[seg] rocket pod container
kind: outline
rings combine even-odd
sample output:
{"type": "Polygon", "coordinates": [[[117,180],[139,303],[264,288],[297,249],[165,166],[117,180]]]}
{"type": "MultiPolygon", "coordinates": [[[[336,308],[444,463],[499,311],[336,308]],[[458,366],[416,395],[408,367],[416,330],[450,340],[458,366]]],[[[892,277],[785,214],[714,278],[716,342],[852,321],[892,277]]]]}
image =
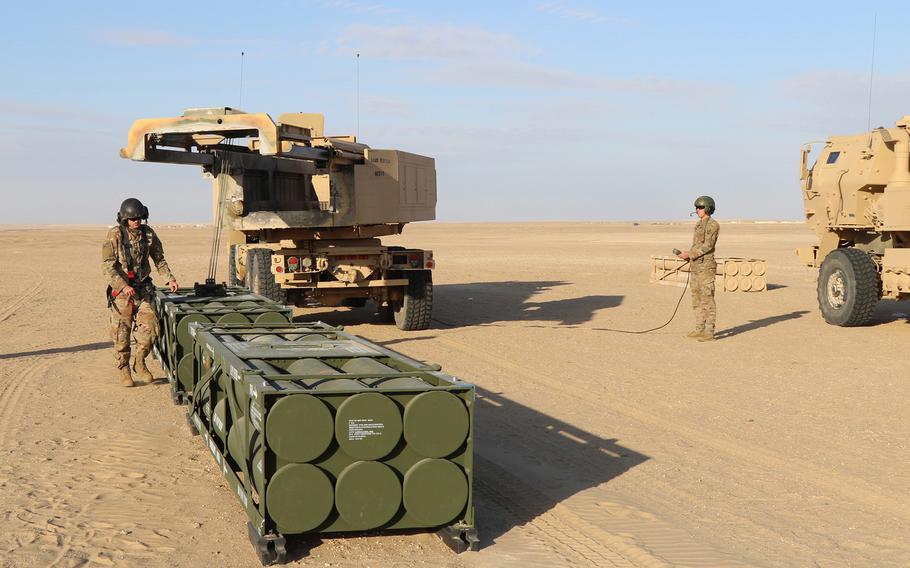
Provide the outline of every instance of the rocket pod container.
{"type": "Polygon", "coordinates": [[[223,296],[198,296],[194,288],[180,288],[175,294],[166,288],[157,288],[154,300],[154,308],[159,322],[160,332],[154,347],[155,356],[161,363],[170,383],[174,402],[183,403],[191,392],[195,361],[193,357],[193,340],[189,333],[189,323],[288,323],[292,316],[292,309],[257,294],[252,294],[248,289],[240,287],[227,287],[223,296]]]}
{"type": "Polygon", "coordinates": [[[475,386],[440,371],[440,366],[425,364],[325,324],[192,324],[188,331],[194,339],[195,374],[190,417],[248,515],[250,536],[264,565],[284,560],[284,535],[372,530],[433,529],[457,552],[477,548],[472,496],[475,386]]]}

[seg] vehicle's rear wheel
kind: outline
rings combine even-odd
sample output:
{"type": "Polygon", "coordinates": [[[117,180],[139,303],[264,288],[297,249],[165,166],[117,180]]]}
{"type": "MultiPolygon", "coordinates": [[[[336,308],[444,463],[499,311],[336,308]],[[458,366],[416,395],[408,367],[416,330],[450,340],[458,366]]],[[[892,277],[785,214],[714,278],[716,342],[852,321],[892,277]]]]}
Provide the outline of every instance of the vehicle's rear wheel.
{"type": "Polygon", "coordinates": [[[271,249],[259,248],[247,249],[247,272],[245,285],[254,293],[265,297],[282,304],[287,304],[287,293],[275,280],[274,276],[271,272],[271,259],[272,253],[271,249]]]}
{"type": "Polygon", "coordinates": [[[854,248],[841,248],[833,251],[826,256],[820,267],[817,289],[818,302],[823,317],[829,324],[848,327],[865,325],[869,322],[876,306],[881,297],[882,289],[881,279],[875,263],[868,253],[854,248]]]}
{"type": "Polygon", "coordinates": [[[427,329],[431,323],[433,294],[432,274],[430,270],[406,271],[409,282],[401,305],[394,308],[394,321],[399,329],[407,331],[427,329]]]}

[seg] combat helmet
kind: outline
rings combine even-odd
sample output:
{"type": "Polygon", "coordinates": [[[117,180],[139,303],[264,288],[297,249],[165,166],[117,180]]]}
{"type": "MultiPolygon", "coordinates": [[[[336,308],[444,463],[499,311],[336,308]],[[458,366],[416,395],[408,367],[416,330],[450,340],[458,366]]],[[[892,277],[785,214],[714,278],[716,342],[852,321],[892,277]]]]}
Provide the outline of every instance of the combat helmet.
{"type": "Polygon", "coordinates": [[[695,200],[694,204],[696,208],[700,207],[704,207],[708,215],[712,215],[715,211],[716,205],[714,199],[709,196],[700,196],[695,200]]]}
{"type": "Polygon", "coordinates": [[[134,219],[138,218],[147,221],[149,213],[147,207],[143,205],[141,201],[136,198],[129,198],[123,201],[117,213],[117,224],[124,223],[129,219],[134,219]]]}

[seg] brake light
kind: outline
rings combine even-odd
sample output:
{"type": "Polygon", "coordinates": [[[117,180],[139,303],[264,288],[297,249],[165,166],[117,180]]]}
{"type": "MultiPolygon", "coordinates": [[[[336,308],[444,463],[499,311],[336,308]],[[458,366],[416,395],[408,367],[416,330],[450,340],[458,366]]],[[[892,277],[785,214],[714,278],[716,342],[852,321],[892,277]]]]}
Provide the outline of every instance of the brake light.
{"type": "Polygon", "coordinates": [[[299,257],[292,256],[287,258],[287,263],[289,271],[297,271],[299,268],[299,257]]]}
{"type": "Polygon", "coordinates": [[[425,266],[428,269],[432,269],[435,267],[435,263],[432,259],[426,261],[425,266]]]}
{"type": "Polygon", "coordinates": [[[283,273],[283,269],[284,270],[282,266],[279,265],[275,267],[275,271],[279,273],[283,273]]]}

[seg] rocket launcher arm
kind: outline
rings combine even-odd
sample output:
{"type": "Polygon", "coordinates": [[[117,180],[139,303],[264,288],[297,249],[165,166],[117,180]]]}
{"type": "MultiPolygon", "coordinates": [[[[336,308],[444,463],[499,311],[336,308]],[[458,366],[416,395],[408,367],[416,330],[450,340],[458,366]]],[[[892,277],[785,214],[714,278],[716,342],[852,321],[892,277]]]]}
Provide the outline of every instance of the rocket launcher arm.
{"type": "Polygon", "coordinates": [[[212,109],[188,109],[181,117],[141,119],[134,122],[129,132],[127,146],[120,150],[121,157],[137,161],[193,164],[209,166],[215,162],[211,150],[222,150],[321,162],[342,161],[349,163],[362,163],[367,145],[357,143],[352,137],[324,137],[322,131],[323,120],[321,115],[307,114],[283,114],[280,118],[282,122],[277,123],[266,113],[246,113],[228,108],[212,109]],[[245,146],[224,143],[231,139],[249,139],[249,144],[245,146]]]}

